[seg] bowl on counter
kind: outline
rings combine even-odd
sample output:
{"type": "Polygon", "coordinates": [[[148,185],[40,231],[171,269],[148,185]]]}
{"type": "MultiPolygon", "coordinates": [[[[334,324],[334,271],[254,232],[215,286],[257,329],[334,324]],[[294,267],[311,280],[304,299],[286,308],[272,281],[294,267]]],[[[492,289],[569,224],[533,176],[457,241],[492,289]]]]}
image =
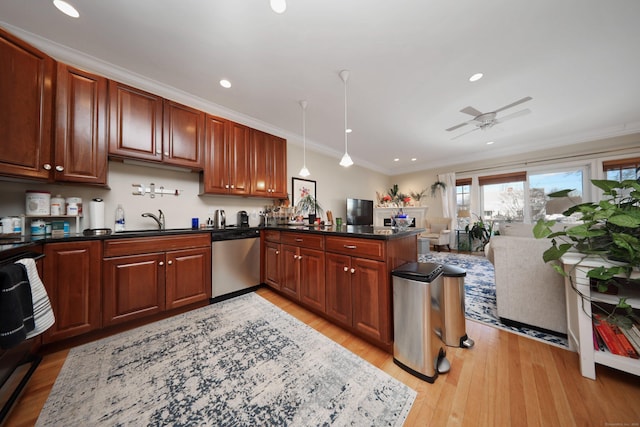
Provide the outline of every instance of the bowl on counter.
{"type": "Polygon", "coordinates": [[[403,231],[406,230],[412,223],[413,219],[414,218],[406,216],[408,217],[394,217],[393,220],[394,224],[399,230],[403,231]]]}

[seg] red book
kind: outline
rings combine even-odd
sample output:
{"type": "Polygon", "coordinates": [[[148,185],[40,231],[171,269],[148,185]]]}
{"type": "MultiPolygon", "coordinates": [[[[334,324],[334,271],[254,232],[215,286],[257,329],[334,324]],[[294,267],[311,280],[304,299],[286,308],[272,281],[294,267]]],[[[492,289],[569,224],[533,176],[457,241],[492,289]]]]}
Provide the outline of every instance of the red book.
{"type": "Polygon", "coordinates": [[[605,343],[605,344],[611,353],[614,354],[627,357],[627,355],[612,329],[602,316],[594,313],[594,320],[593,324],[605,343]]]}
{"type": "Polygon", "coordinates": [[[611,328],[620,342],[626,355],[637,360],[639,356],[627,338],[623,333],[620,328],[616,325],[610,324],[611,328]]]}

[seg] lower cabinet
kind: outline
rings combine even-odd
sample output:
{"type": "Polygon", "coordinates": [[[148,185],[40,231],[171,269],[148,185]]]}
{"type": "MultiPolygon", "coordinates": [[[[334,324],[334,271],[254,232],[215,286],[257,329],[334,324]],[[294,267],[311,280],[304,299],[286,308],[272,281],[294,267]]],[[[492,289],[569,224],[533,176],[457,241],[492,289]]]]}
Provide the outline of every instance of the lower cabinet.
{"type": "Polygon", "coordinates": [[[189,236],[138,238],[111,240],[106,241],[103,265],[103,325],[107,326],[145,317],[167,310],[209,299],[211,295],[211,254],[209,234],[189,236]],[[158,251],[159,247],[171,250],[158,251]]]}
{"type": "Polygon", "coordinates": [[[50,243],[44,245],[44,262],[43,281],[50,299],[55,318],[55,324],[43,334],[43,343],[45,344],[87,333],[101,327],[101,273],[102,241],[80,241],[78,242],[50,243]]]}
{"type": "Polygon", "coordinates": [[[332,319],[338,323],[356,330],[378,341],[386,342],[390,339],[389,320],[385,314],[384,306],[387,302],[386,294],[388,287],[387,268],[384,262],[328,252],[325,254],[326,264],[326,314],[332,319]]]}
{"type": "Polygon", "coordinates": [[[290,297],[318,310],[324,312],[325,306],[325,283],[324,252],[319,250],[312,249],[288,245],[282,245],[282,268],[281,291],[290,297]]]}
{"type": "Polygon", "coordinates": [[[264,277],[263,281],[268,285],[276,290],[280,290],[281,286],[281,244],[276,242],[266,241],[264,244],[264,277]]]}

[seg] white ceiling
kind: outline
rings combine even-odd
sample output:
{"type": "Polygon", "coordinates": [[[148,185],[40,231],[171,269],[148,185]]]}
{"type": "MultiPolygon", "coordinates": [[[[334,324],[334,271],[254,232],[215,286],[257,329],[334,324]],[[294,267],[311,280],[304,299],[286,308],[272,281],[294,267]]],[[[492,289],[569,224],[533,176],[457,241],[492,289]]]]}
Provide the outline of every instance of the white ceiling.
{"type": "Polygon", "coordinates": [[[82,15],[77,20],[63,15],[47,0],[3,0],[0,4],[0,26],[12,31],[83,53],[111,66],[192,95],[232,113],[232,117],[288,138],[292,143],[301,143],[302,115],[299,100],[307,100],[307,147],[336,156],[336,163],[344,151],[344,86],[338,74],[343,68],[352,71],[348,84],[349,152],[357,164],[392,175],[404,172],[538,150],[640,131],[640,0],[532,0],[528,1],[466,0],[287,0],[288,10],[281,16],[271,11],[268,0],[190,0],[174,1],[142,0],[69,0],[82,15]],[[486,130],[479,130],[452,141],[453,137],[473,128],[470,124],[450,133],[444,130],[473,117],[459,111],[469,105],[482,112],[491,112],[528,95],[533,100],[498,114],[498,119],[527,107],[532,112],[486,130]],[[467,77],[476,72],[484,72],[485,78],[471,84],[467,77]],[[230,80],[234,87],[225,90],[217,84],[222,77],[230,80]]]}

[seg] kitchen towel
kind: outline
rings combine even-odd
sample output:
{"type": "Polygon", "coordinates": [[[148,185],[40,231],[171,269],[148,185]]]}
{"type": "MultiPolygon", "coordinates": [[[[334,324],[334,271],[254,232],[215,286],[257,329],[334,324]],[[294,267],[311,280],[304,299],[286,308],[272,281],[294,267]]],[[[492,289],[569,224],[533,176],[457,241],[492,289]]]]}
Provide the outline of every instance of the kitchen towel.
{"type": "Polygon", "coordinates": [[[34,329],[34,321],[31,291],[28,280],[26,270],[23,265],[11,264],[0,267],[0,347],[4,349],[8,349],[13,347],[26,339],[26,334],[34,329]]]}
{"type": "Polygon", "coordinates": [[[105,228],[105,214],[104,201],[101,199],[94,199],[90,201],[89,209],[90,223],[90,229],[101,229],[105,228]]]}
{"type": "Polygon", "coordinates": [[[51,327],[55,322],[54,314],[45,287],[38,274],[37,268],[34,259],[30,258],[23,258],[15,263],[20,264],[25,268],[30,286],[33,310],[34,328],[25,335],[27,339],[42,333],[51,327]]]}

